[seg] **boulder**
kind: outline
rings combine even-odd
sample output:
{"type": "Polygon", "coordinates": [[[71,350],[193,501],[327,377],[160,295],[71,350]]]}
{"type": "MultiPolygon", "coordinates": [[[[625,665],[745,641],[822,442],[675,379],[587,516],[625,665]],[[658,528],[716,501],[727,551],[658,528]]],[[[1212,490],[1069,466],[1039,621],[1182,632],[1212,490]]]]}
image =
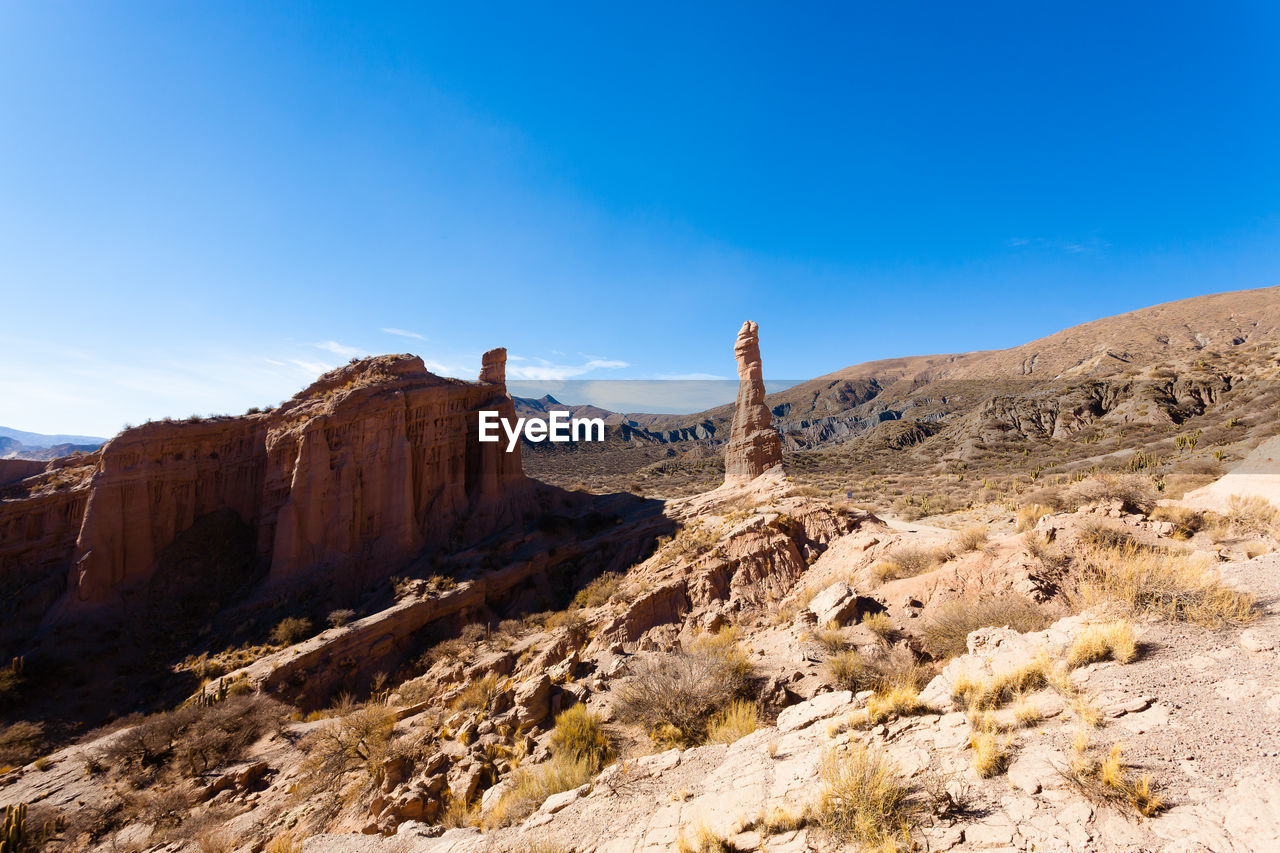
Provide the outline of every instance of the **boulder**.
{"type": "Polygon", "coordinates": [[[830,585],[813,597],[808,606],[808,610],[814,614],[817,625],[825,625],[831,623],[842,625],[858,613],[858,598],[856,593],[846,582],[840,581],[830,585]]]}
{"type": "Polygon", "coordinates": [[[517,724],[526,727],[536,725],[543,722],[550,713],[550,702],[552,682],[547,674],[543,673],[525,682],[517,688],[514,698],[517,724]]]}

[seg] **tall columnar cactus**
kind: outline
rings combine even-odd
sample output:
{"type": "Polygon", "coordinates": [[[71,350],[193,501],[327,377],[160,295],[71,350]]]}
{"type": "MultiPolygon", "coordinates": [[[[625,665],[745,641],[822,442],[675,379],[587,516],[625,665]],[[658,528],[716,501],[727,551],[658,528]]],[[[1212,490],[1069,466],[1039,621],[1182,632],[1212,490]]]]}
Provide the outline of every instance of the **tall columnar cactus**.
{"type": "Polygon", "coordinates": [[[25,824],[28,808],[26,804],[6,806],[3,830],[0,834],[0,853],[18,853],[23,843],[25,836],[25,824]]]}

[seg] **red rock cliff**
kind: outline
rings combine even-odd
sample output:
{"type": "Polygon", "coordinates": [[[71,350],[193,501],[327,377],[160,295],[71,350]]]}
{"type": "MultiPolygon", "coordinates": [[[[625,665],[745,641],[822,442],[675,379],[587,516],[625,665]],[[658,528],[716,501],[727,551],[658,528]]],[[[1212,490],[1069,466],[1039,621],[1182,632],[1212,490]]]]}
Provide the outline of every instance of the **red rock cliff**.
{"type": "MultiPolygon", "coordinates": [[[[471,541],[518,519],[529,491],[518,452],[506,453],[502,445],[478,443],[478,409],[495,409],[512,418],[515,410],[502,381],[468,382],[434,376],[416,356],[400,355],[367,359],[330,372],[274,412],[179,423],[153,423],[125,431],[104,446],[75,543],[62,614],[114,603],[153,580],[159,553],[196,520],[216,510],[232,509],[257,532],[257,558],[269,568],[269,581],[291,579],[318,570],[363,578],[393,571],[430,546],[471,541]]],[[[485,379],[502,377],[506,352],[488,354],[485,379]]]]}

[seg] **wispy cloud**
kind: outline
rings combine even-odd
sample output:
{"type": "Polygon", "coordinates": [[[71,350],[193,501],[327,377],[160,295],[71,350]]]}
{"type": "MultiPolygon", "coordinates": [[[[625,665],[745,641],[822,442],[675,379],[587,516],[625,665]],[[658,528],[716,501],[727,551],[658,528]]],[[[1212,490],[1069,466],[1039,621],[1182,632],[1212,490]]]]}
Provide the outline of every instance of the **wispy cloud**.
{"type": "Polygon", "coordinates": [[[1059,238],[1031,237],[1017,237],[1007,240],[1007,245],[1011,248],[1020,249],[1031,248],[1054,252],[1070,254],[1100,254],[1110,247],[1109,243],[1097,237],[1093,237],[1083,240],[1071,240],[1059,238]]]}
{"type": "Polygon", "coordinates": [[[382,328],[381,331],[388,334],[403,337],[426,341],[428,338],[418,333],[407,330],[395,328],[382,328]]]}
{"type": "Polygon", "coordinates": [[[509,378],[536,381],[546,381],[563,380],[584,375],[596,369],[621,369],[630,366],[626,361],[594,357],[583,363],[574,365],[559,364],[540,358],[509,358],[507,373],[509,378]],[[509,364],[515,360],[526,362],[522,364],[509,364]]]}
{"type": "Polygon", "coordinates": [[[316,348],[330,352],[343,357],[351,357],[357,355],[362,351],[359,348],[345,345],[331,340],[314,344],[316,348]]]}
{"type": "Polygon", "coordinates": [[[322,362],[317,362],[299,359],[289,359],[290,363],[306,372],[317,376],[333,369],[333,366],[322,362]]]}

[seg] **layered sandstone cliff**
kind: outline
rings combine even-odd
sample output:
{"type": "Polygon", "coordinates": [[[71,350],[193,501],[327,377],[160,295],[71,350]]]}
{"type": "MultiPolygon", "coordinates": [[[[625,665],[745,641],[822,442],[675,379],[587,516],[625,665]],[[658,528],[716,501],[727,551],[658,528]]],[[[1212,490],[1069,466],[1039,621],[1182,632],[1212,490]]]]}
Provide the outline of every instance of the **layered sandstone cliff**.
{"type": "Polygon", "coordinates": [[[764,400],[765,394],[757,324],[747,320],[740,330],[734,347],[740,385],[731,432],[725,456],[726,483],[746,483],[770,470],[781,470],[782,456],[780,439],[772,424],[771,413],[764,400]]]}
{"type": "Polygon", "coordinates": [[[0,548],[6,579],[28,576],[33,568],[60,566],[67,583],[57,611],[64,616],[107,605],[141,601],[173,583],[162,574],[175,570],[174,547],[201,550],[208,539],[224,545],[238,525],[247,527],[243,553],[230,554],[238,563],[249,559],[273,583],[323,571],[350,583],[390,573],[432,546],[465,544],[517,520],[526,507],[529,489],[517,452],[478,442],[478,409],[492,409],[512,418],[515,410],[503,384],[505,351],[486,353],[483,381],[470,382],[433,376],[415,355],[370,358],[330,372],[276,410],[249,415],[146,424],[121,433],[103,448],[86,483],[14,496],[0,505],[0,548]]]}

